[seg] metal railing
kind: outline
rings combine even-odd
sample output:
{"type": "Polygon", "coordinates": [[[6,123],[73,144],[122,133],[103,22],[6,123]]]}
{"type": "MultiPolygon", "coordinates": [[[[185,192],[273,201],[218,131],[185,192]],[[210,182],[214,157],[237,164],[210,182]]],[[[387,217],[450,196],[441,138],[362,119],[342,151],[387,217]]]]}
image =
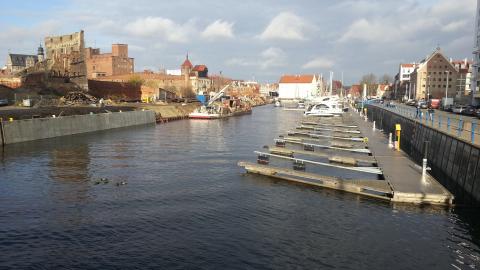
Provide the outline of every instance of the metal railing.
{"type": "Polygon", "coordinates": [[[386,106],[378,104],[371,104],[377,106],[414,120],[429,127],[439,130],[448,134],[476,145],[480,145],[480,133],[479,120],[472,117],[468,117],[451,113],[440,111],[429,112],[428,110],[417,110],[417,108],[412,107],[408,107],[404,105],[390,106],[386,106]]]}

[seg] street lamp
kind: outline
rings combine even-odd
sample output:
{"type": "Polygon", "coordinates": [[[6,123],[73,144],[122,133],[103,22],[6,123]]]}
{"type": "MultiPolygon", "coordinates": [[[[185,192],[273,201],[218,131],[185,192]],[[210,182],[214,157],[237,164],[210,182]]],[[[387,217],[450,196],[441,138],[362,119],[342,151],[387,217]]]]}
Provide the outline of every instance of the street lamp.
{"type": "Polygon", "coordinates": [[[428,101],[430,97],[430,86],[429,82],[430,80],[430,76],[427,76],[427,96],[426,101],[428,101]]]}
{"type": "Polygon", "coordinates": [[[448,96],[449,79],[449,71],[445,71],[447,74],[446,82],[445,97],[445,102],[447,102],[448,96]]]}

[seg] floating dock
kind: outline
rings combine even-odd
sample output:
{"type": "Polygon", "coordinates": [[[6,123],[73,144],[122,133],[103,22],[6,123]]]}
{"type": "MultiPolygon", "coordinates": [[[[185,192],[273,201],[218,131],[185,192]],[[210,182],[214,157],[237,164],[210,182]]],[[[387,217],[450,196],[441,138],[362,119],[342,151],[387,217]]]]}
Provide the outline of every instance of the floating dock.
{"type": "Polygon", "coordinates": [[[451,205],[454,198],[452,194],[428,174],[423,174],[421,168],[408,158],[406,154],[388,147],[388,139],[382,132],[373,129],[372,123],[366,122],[358,115],[351,113],[345,113],[340,117],[305,117],[294,130],[287,131],[287,135],[280,135],[271,146],[265,146],[263,150],[254,152],[257,156],[257,162],[240,161],[238,165],[244,168],[249,173],[258,174],[283,180],[313,186],[333,189],[380,199],[391,202],[421,204],[451,205]]]}

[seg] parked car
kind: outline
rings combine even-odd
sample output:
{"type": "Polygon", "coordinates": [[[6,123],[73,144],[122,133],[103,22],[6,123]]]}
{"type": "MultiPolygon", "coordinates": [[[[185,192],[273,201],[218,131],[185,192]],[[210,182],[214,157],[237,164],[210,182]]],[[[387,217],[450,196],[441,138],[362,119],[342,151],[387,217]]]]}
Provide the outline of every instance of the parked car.
{"type": "Polygon", "coordinates": [[[428,107],[432,109],[439,109],[440,105],[440,99],[430,99],[428,103],[428,107]]]}
{"type": "Polygon", "coordinates": [[[0,106],[7,106],[9,104],[8,99],[0,99],[0,106]]]}
{"type": "Polygon", "coordinates": [[[418,105],[420,108],[421,109],[427,109],[428,107],[428,103],[424,101],[420,101],[418,104],[418,105]]]}
{"type": "Polygon", "coordinates": [[[447,112],[453,112],[453,108],[454,106],[450,104],[449,105],[443,106],[442,109],[443,110],[447,112]]]}
{"type": "Polygon", "coordinates": [[[409,106],[416,106],[417,104],[416,100],[411,99],[409,100],[405,103],[405,104],[409,106]]]}
{"type": "Polygon", "coordinates": [[[452,110],[453,113],[456,113],[461,114],[466,108],[466,106],[462,105],[455,105],[452,110]]]}
{"type": "Polygon", "coordinates": [[[480,118],[480,108],[476,110],[475,115],[477,118],[480,118]]]}
{"type": "Polygon", "coordinates": [[[476,106],[468,105],[470,106],[468,106],[461,112],[463,115],[474,116],[476,115],[477,109],[479,109],[480,107],[476,106]]]}

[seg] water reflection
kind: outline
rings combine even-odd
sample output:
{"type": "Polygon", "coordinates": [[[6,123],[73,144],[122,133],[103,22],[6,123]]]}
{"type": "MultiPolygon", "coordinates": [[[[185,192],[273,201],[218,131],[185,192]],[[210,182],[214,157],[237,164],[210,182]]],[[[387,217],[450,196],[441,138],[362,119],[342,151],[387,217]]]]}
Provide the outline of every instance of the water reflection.
{"type": "Polygon", "coordinates": [[[179,121],[153,127],[139,127],[12,145],[6,148],[0,162],[0,255],[0,268],[22,269],[43,267],[47,269],[79,268],[84,269],[184,268],[219,269],[309,269],[330,268],[353,269],[403,269],[454,269],[452,264],[466,270],[472,265],[478,268],[479,216],[476,210],[449,209],[392,204],[326,189],[315,189],[293,185],[260,176],[244,175],[236,165],[238,160],[256,159],[253,151],[272,144],[275,137],[292,128],[302,114],[269,107],[255,108],[252,115],[216,121],[179,121]],[[95,185],[96,180],[105,177],[111,181],[107,184],[95,185]],[[118,181],[127,181],[127,185],[119,187],[113,184],[118,181]]]}

